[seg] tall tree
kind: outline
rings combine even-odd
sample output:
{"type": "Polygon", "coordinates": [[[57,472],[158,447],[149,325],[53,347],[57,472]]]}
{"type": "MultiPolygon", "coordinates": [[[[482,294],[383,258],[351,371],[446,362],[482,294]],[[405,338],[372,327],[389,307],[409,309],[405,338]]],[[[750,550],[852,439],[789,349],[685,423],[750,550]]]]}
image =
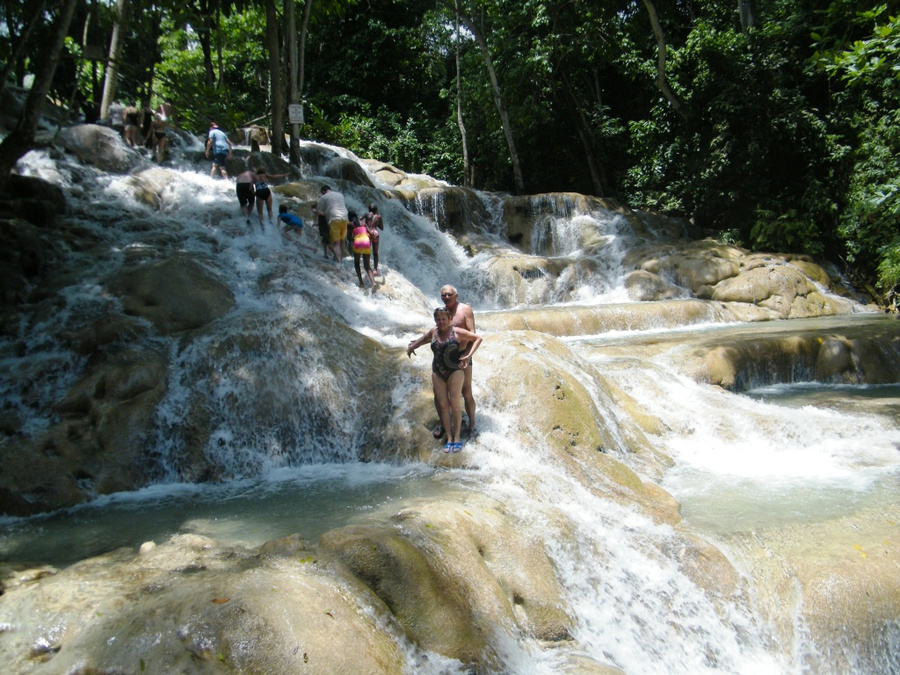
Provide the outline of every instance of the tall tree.
{"type": "Polygon", "coordinates": [[[109,109],[115,97],[120,69],[120,61],[126,32],[129,7],[129,0],[117,0],[116,9],[105,74],[103,94],[100,111],[100,119],[107,119],[109,115],[109,109]]]}
{"type": "Polygon", "coordinates": [[[2,96],[12,71],[20,64],[21,57],[35,28],[41,20],[47,0],[40,0],[33,2],[30,8],[27,3],[22,9],[21,18],[29,17],[26,24],[20,24],[11,14],[12,6],[7,6],[7,12],[5,17],[6,27],[10,33],[9,37],[14,45],[7,55],[7,61],[0,76],[0,96],[2,96]],[[16,36],[16,29],[17,25],[21,28],[21,32],[16,36]]]}
{"type": "Polygon", "coordinates": [[[676,112],[683,117],[689,117],[689,111],[682,100],[673,90],[670,85],[666,74],[667,48],[665,34],[659,20],[655,6],[651,0],[643,0],[645,6],[649,15],[651,25],[657,44],[657,87],[676,112]]]}
{"type": "Polygon", "coordinates": [[[284,132],[284,110],[281,80],[280,53],[277,9],[274,0],[265,0],[264,4],[266,15],[266,45],[269,57],[270,102],[271,106],[272,124],[271,152],[279,156],[282,152],[284,132]]]}
{"type": "MultiPolygon", "coordinates": [[[[502,89],[496,71],[490,49],[479,24],[463,12],[458,12],[459,19],[472,34],[481,52],[491,85],[492,97],[500,119],[503,133],[509,150],[514,179],[515,189],[518,194],[525,194],[525,185],[519,155],[514,138],[508,110],[504,101],[502,89]]],[[[456,6],[448,0],[442,0],[443,4],[451,11],[456,13],[456,6]]]]}
{"type": "Polygon", "coordinates": [[[462,99],[462,80],[460,58],[460,45],[461,41],[460,26],[460,11],[459,0],[456,0],[455,35],[454,45],[456,80],[456,101],[457,123],[460,133],[463,164],[463,180],[464,186],[471,187],[475,179],[471,174],[471,167],[469,156],[468,140],[464,121],[462,99]]]}
{"type": "MultiPolygon", "coordinates": [[[[285,16],[285,39],[288,55],[289,105],[294,106],[299,105],[298,70],[298,58],[297,37],[294,0],[285,0],[284,12],[285,16]]],[[[300,162],[299,143],[299,121],[289,120],[290,124],[289,156],[291,165],[299,166],[300,162]]]]}

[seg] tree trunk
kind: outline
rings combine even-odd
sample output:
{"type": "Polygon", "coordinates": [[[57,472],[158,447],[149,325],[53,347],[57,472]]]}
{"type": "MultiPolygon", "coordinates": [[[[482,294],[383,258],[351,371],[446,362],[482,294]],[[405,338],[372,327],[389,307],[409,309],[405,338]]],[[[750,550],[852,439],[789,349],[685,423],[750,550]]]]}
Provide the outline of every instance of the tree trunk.
{"type": "Polygon", "coordinates": [[[669,85],[665,74],[666,62],[666,40],[655,7],[652,0],[643,0],[649,15],[651,24],[657,43],[657,86],[663,95],[676,112],[684,118],[689,118],[689,112],[681,100],[669,85]]]}
{"type": "MultiPolygon", "coordinates": [[[[290,90],[289,95],[289,103],[293,105],[299,105],[297,36],[294,0],[285,0],[286,45],[288,53],[290,90]]],[[[290,126],[289,161],[292,165],[300,167],[299,141],[299,123],[293,122],[290,126]]]]}
{"type": "Polygon", "coordinates": [[[119,66],[125,35],[127,30],[128,0],[117,0],[115,18],[106,67],[105,77],[100,112],[100,119],[107,119],[109,115],[109,109],[115,98],[119,71],[119,66]]]}
{"type": "MultiPolygon", "coordinates": [[[[12,71],[19,62],[22,53],[37,23],[42,19],[46,2],[45,0],[40,0],[26,27],[22,32],[0,76],[0,97],[2,97],[12,71]]],[[[10,21],[7,17],[7,26],[10,27],[10,21]]],[[[10,38],[14,37],[10,34],[10,38]]]]}
{"type": "Polygon", "coordinates": [[[197,32],[203,57],[205,84],[208,91],[214,87],[216,79],[212,56],[212,17],[209,8],[209,1],[207,0],[200,7],[203,25],[197,32]]]}
{"type": "Polygon", "coordinates": [[[9,180],[9,176],[16,163],[33,145],[35,133],[53,77],[64,42],[67,33],[76,9],[81,0],[66,0],[57,17],[53,41],[43,53],[43,59],[36,71],[33,85],[22,110],[16,127],[0,144],[0,192],[5,192],[9,180]]]}
{"type": "Polygon", "coordinates": [[[305,79],[305,46],[313,0],[305,0],[303,16],[301,24],[299,49],[298,58],[298,90],[299,102],[301,106],[301,124],[305,123],[304,93],[305,79]]]}
{"type": "Polygon", "coordinates": [[[271,100],[272,125],[271,142],[271,152],[279,156],[282,152],[283,139],[284,117],[280,71],[280,54],[278,33],[277,10],[274,0],[265,0],[266,20],[266,41],[269,54],[269,65],[271,100]]]}
{"type": "Polygon", "coordinates": [[[755,23],[751,4],[750,0],[739,0],[739,11],[742,29],[745,32],[755,26],[755,23]]]}
{"type": "Polygon", "coordinates": [[[216,89],[221,91],[224,87],[224,71],[223,42],[221,32],[221,0],[216,0],[216,41],[217,63],[217,70],[216,89]]]}
{"type": "Polygon", "coordinates": [[[456,45],[455,54],[457,97],[457,121],[460,132],[463,162],[463,183],[464,187],[471,187],[473,184],[470,174],[470,162],[468,149],[466,129],[464,123],[462,103],[461,69],[460,56],[460,33],[459,2],[456,0],[456,45]]]}
{"type": "Polygon", "coordinates": [[[594,154],[595,139],[589,122],[584,113],[583,108],[568,78],[564,76],[563,79],[567,93],[572,101],[578,116],[578,126],[577,130],[584,149],[587,164],[596,196],[601,198],[605,196],[604,181],[601,168],[597,164],[594,154]]]}
{"type": "MultiPolygon", "coordinates": [[[[493,100],[500,116],[501,124],[508,146],[514,175],[515,190],[517,194],[525,194],[525,186],[519,158],[516,148],[507,109],[503,101],[501,88],[495,71],[492,58],[485,40],[476,23],[460,12],[460,20],[473,35],[482,53],[491,83],[493,100]]],[[[455,7],[450,8],[455,11],[455,7]]]]}

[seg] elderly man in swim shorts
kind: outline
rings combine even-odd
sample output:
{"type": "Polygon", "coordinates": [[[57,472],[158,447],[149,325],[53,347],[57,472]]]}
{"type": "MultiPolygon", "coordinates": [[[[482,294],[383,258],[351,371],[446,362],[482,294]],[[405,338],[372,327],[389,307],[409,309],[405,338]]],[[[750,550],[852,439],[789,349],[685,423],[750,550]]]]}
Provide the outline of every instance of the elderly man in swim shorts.
{"type": "MultiPolygon", "coordinates": [[[[459,327],[475,333],[474,313],[470,305],[458,301],[458,291],[451,285],[444,285],[440,292],[442,302],[450,314],[450,322],[452,327],[459,327]]],[[[476,405],[472,392],[472,366],[470,360],[469,365],[464,371],[465,377],[462,390],[465,410],[468,418],[468,434],[471,439],[477,438],[478,434],[475,421],[476,405]]],[[[439,425],[433,432],[434,438],[442,438],[445,432],[443,425],[439,425]]]]}
{"type": "Polygon", "coordinates": [[[340,265],[345,253],[345,243],[349,221],[348,211],[342,194],[333,190],[327,185],[322,185],[321,190],[321,195],[316,207],[316,213],[325,216],[329,226],[331,247],[336,263],[340,265]]]}

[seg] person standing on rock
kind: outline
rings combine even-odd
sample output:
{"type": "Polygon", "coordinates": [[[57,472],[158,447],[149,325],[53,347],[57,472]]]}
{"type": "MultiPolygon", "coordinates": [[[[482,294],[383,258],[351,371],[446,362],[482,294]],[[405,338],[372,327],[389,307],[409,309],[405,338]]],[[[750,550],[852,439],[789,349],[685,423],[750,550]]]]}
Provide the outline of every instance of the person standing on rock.
{"type": "Polygon", "coordinates": [[[374,293],[376,289],[374,275],[370,267],[370,259],[372,251],[372,243],[370,237],[368,228],[359,220],[355,211],[349,211],[349,217],[352,228],[352,246],[355,270],[358,278],[359,288],[365,289],[359,261],[362,259],[367,277],[371,285],[372,292],[374,293]]]}
{"type": "Polygon", "coordinates": [[[348,212],[344,197],[341,193],[332,190],[330,186],[324,185],[320,189],[321,195],[316,207],[316,213],[324,215],[329,225],[330,241],[333,255],[336,263],[340,265],[345,253],[345,242],[349,221],[348,212]]]}
{"type": "Polygon", "coordinates": [[[255,198],[254,186],[256,179],[256,175],[253,170],[247,169],[236,177],[236,194],[243,214],[248,225],[250,224],[250,215],[253,209],[255,198]]]}
{"type": "Polygon", "coordinates": [[[209,158],[212,150],[212,157],[213,161],[210,174],[211,178],[215,176],[216,169],[218,169],[223,179],[227,177],[225,162],[232,157],[232,143],[225,133],[219,129],[217,123],[212,122],[209,129],[205,152],[206,157],[209,158]]]}
{"type": "Polygon", "coordinates": [[[377,204],[373,203],[368,206],[368,213],[363,217],[363,221],[368,231],[372,249],[373,273],[375,276],[379,275],[378,267],[379,257],[379,245],[380,235],[379,231],[384,229],[382,218],[378,212],[377,204]]]}
{"type": "Polygon", "coordinates": [[[155,148],[156,158],[158,163],[162,163],[165,158],[169,143],[167,133],[170,125],[174,123],[174,110],[171,102],[164,102],[153,114],[150,130],[155,148]]]}
{"type": "Polygon", "coordinates": [[[135,148],[138,142],[138,135],[141,118],[141,114],[137,106],[136,101],[132,101],[123,111],[124,125],[124,134],[125,140],[131,148],[135,148]]]}
{"type": "Polygon", "coordinates": [[[314,214],[317,219],[317,225],[320,238],[323,248],[323,257],[327,259],[330,246],[330,230],[326,215],[319,213],[316,215],[314,208],[314,214]]]}
{"type": "Polygon", "coordinates": [[[432,313],[436,324],[421,337],[409,343],[407,349],[408,358],[415,353],[415,349],[422,345],[430,342],[433,354],[432,369],[432,382],[435,405],[443,425],[448,431],[444,452],[459,452],[462,448],[460,437],[462,412],[460,402],[463,385],[471,357],[481,344],[482,338],[469,330],[451,325],[451,312],[444,307],[439,307],[432,313]]]}
{"type": "MultiPolygon", "coordinates": [[[[451,285],[444,285],[440,292],[441,299],[450,315],[450,322],[453,327],[465,329],[474,334],[476,330],[473,311],[470,305],[458,301],[458,291],[451,285]]],[[[476,412],[476,405],[472,391],[472,364],[470,360],[464,371],[464,380],[462,388],[462,394],[465,404],[465,409],[468,419],[468,427],[467,432],[470,439],[475,439],[478,435],[475,418],[476,412]]],[[[433,430],[433,437],[442,438],[446,432],[446,424],[442,422],[433,430]]]]}
{"type": "Polygon", "coordinates": [[[289,174],[267,174],[264,168],[257,168],[255,172],[255,193],[258,218],[261,229],[265,231],[263,220],[263,207],[266,206],[269,224],[274,224],[273,215],[273,199],[271,190],[269,186],[269,179],[285,177],[289,174]]]}

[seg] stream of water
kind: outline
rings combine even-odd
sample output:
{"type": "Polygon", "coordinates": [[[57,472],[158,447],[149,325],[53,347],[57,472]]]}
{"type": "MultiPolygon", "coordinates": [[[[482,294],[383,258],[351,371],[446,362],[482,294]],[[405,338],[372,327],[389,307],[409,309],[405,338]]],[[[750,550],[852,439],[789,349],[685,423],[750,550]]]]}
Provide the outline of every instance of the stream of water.
{"type": "MultiPolygon", "coordinates": [[[[594,493],[571,479],[546,447],[522,447],[508,440],[518,421],[514,411],[483,407],[481,442],[467,449],[472,459],[464,469],[444,469],[420,463],[358,463],[357,420],[341,416],[345,428],[318,433],[299,411],[284,424],[294,434],[255,429],[251,409],[228,412],[224,401],[249,395],[243,385],[221,374],[210,398],[222,401],[215,439],[221,441],[226,478],[213,485],[181,481],[175,463],[166,463],[192,387],[203,381],[208,348],[202,341],[176,354],[171,386],[161,406],[158,452],[166,469],[157,484],[133,493],[112,494],[58,513],[0,520],[0,560],[64,566],[93,555],[185,532],[202,533],[230,545],[250,547],[295,532],[313,541],[326,530],[395,512],[409,501],[473,489],[503,501],[545,539],[571,605],[579,651],[633,673],[803,673],[802,648],[772,645],[749,603],[720,608],[664,553],[674,538],[673,529],[594,493]],[[559,512],[573,525],[571,536],[542,532],[542,521],[559,512]]],[[[709,333],[738,335],[787,327],[732,324],[577,336],[567,340],[574,354],[596,367],[664,423],[658,448],[675,461],[660,482],[679,502],[688,527],[712,539],[737,532],[828,520],[862,509],[895,504],[900,478],[900,385],[844,386],[810,383],[762,386],[738,395],[699,384],[670,368],[671,351],[658,349],[662,340],[676,348],[709,333]]],[[[185,253],[203,260],[213,249],[236,299],[235,313],[250,316],[263,339],[279,346],[280,335],[309,316],[303,293],[313,292],[330,305],[340,321],[390,349],[401,349],[427,322],[441,285],[454,282],[477,311],[506,309],[502,293],[465,294],[466,288],[490,288],[487,255],[469,257],[451,236],[438,232],[427,219],[411,215],[395,200],[379,201],[388,228],[382,239],[382,267],[399,289],[393,299],[359,294],[351,267],[336,270],[317,253],[299,250],[272,229],[247,228],[238,215],[232,185],[189,166],[169,188],[168,205],[156,212],[132,200],[121,176],[93,176],[100,203],[86,194],[73,217],[112,253],[96,259],[95,275],[67,289],[65,307],[19,334],[29,344],[25,358],[3,349],[3,405],[29,418],[28,432],[37,433],[51,424],[53,393],[71,384],[78,371],[79,358],[54,346],[50,337],[74,316],[96,313],[110,302],[95,281],[119,266],[123,257],[159,237],[176,237],[185,253]],[[110,224],[134,219],[148,224],[139,234],[110,224]],[[410,240],[424,240],[437,255],[425,258],[410,240]],[[259,278],[271,278],[266,295],[258,292],[259,278]]],[[[581,278],[560,302],[581,304],[621,302],[624,294],[617,262],[629,239],[615,215],[576,214],[553,221],[554,243],[541,242],[558,256],[581,256],[570,224],[595,227],[608,239],[602,273],[581,278]]],[[[506,646],[506,671],[524,675],[560,672],[557,652],[527,640],[506,646]]],[[[76,195],[85,182],[81,169],[34,152],[25,163],[32,174],[58,176],[76,195]]],[[[323,370],[299,371],[280,361],[267,372],[285,397],[306,377],[305,387],[330,375],[323,370]]],[[[362,212],[372,193],[348,189],[348,205],[362,212]]],[[[387,399],[398,401],[408,398],[410,383],[401,381],[387,399]]],[[[270,355],[235,354],[259,369],[270,355]]],[[[484,398],[490,383],[476,379],[475,394],[484,398]]]]}

